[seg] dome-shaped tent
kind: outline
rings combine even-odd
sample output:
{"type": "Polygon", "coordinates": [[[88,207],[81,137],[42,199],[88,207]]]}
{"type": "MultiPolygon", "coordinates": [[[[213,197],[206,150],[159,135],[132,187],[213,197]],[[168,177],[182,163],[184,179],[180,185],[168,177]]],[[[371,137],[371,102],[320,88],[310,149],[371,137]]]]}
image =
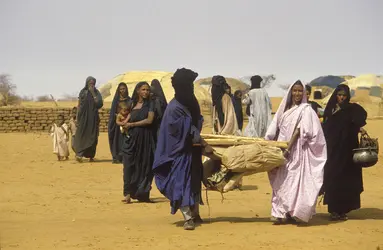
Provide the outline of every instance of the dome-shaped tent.
{"type": "MultiPolygon", "coordinates": [[[[127,84],[130,96],[131,96],[137,83],[141,81],[145,81],[149,83],[154,79],[158,79],[160,82],[166,97],[169,102],[174,96],[174,90],[171,83],[171,78],[173,75],[173,73],[157,71],[133,71],[131,72],[127,72],[119,75],[110,80],[106,83],[101,85],[99,89],[103,96],[105,102],[112,102],[115,92],[119,83],[123,82],[127,84]]],[[[211,100],[209,92],[198,84],[195,84],[195,94],[197,98],[200,102],[206,102],[211,103],[211,100]]]]}
{"type": "Polygon", "coordinates": [[[335,88],[341,83],[345,81],[345,79],[339,76],[327,75],[329,76],[323,76],[316,78],[310,82],[310,85],[313,86],[325,86],[333,89],[335,88]]]}
{"type": "MultiPolygon", "coordinates": [[[[383,78],[375,75],[370,74],[368,75],[361,75],[355,78],[353,78],[342,83],[349,86],[352,93],[351,101],[358,103],[364,107],[368,113],[368,117],[376,116],[380,114],[380,104],[382,101],[382,96],[381,96],[383,85],[383,78]]],[[[324,105],[326,105],[334,90],[331,93],[320,101],[324,105]]]]}

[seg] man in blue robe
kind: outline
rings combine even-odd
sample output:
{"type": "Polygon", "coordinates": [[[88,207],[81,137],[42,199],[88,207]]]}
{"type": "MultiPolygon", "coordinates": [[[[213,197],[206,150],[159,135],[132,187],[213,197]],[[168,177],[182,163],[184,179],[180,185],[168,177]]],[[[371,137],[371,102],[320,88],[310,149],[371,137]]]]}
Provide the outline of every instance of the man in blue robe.
{"type": "Polygon", "coordinates": [[[203,222],[199,214],[199,204],[202,204],[201,193],[201,183],[203,176],[202,153],[211,154],[213,150],[200,136],[203,120],[198,102],[194,94],[194,80],[197,78],[198,74],[188,69],[183,68],[177,70],[172,77],[172,85],[175,91],[175,96],[168,105],[164,114],[160,128],[159,134],[153,167],[156,185],[161,193],[170,200],[171,209],[171,213],[175,214],[179,208],[185,219],[184,230],[195,230],[195,223],[201,223],[203,222]]]}

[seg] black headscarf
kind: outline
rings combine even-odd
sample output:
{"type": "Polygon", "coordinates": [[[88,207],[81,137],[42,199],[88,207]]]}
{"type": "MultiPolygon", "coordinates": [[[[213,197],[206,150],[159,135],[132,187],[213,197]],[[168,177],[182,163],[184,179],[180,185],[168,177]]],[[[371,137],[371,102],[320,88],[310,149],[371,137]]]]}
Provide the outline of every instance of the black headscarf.
{"type": "Polygon", "coordinates": [[[200,107],[197,99],[194,94],[194,80],[198,77],[198,73],[186,68],[181,68],[176,71],[171,79],[172,85],[175,91],[175,99],[189,110],[191,114],[192,118],[192,122],[194,126],[197,126],[200,119],[201,115],[200,107]]]}
{"type": "Polygon", "coordinates": [[[153,97],[159,100],[162,109],[165,110],[167,106],[167,101],[164,92],[160,83],[159,80],[155,79],[153,79],[151,83],[151,92],[153,93],[153,97]]]}
{"type": "Polygon", "coordinates": [[[225,89],[227,85],[226,79],[222,76],[218,75],[214,76],[213,75],[212,82],[211,94],[212,96],[212,105],[215,106],[218,115],[218,119],[221,125],[221,127],[224,123],[224,115],[222,107],[222,98],[225,93],[225,89]]]}
{"type": "Polygon", "coordinates": [[[242,99],[240,98],[238,98],[238,94],[243,92],[240,90],[238,90],[234,92],[234,97],[233,95],[232,100],[236,115],[239,129],[242,130],[243,126],[243,120],[242,103],[242,99]]]}
{"type": "Polygon", "coordinates": [[[108,125],[108,134],[110,147],[112,154],[117,151],[112,147],[115,146],[115,142],[114,144],[115,137],[119,137],[119,129],[117,125],[116,124],[116,115],[117,117],[119,103],[123,102],[130,106],[131,99],[130,101],[130,99],[127,85],[123,82],[120,82],[115,92],[110,111],[108,125]],[[119,90],[121,86],[124,86],[126,89],[125,95],[121,98],[119,90]],[[118,131],[115,130],[118,129],[118,131]]]}
{"type": "MultiPolygon", "coordinates": [[[[150,88],[149,84],[148,83],[148,82],[143,81],[138,83],[137,84],[132,95],[132,108],[133,108],[137,105],[139,98],[138,91],[142,86],[146,85],[150,88]]],[[[146,105],[150,100],[149,96],[148,98],[143,100],[144,101],[143,105],[146,105]]]]}
{"type": "Polygon", "coordinates": [[[88,76],[86,79],[84,88],[82,89],[84,90],[88,90],[89,88],[89,82],[93,80],[96,85],[96,78],[92,77],[93,76],[88,76]]]}
{"type": "Polygon", "coordinates": [[[325,122],[332,114],[338,102],[337,101],[337,95],[339,91],[343,91],[345,92],[347,96],[345,100],[339,105],[341,109],[345,109],[350,106],[351,93],[350,90],[349,86],[348,86],[344,84],[339,84],[332,94],[328,102],[324,111],[323,121],[325,122]]]}
{"type": "Polygon", "coordinates": [[[263,80],[261,76],[257,75],[253,76],[252,76],[250,80],[251,80],[251,88],[249,89],[257,89],[261,88],[261,83],[263,80]]]}
{"type": "Polygon", "coordinates": [[[111,111],[113,111],[115,114],[117,111],[118,103],[122,101],[128,100],[129,102],[130,98],[129,95],[129,91],[126,83],[122,82],[120,82],[115,92],[115,94],[112,102],[111,111]],[[121,86],[124,86],[126,88],[126,92],[125,93],[121,98],[119,90],[121,86]]]}
{"type": "Polygon", "coordinates": [[[306,85],[306,91],[309,92],[310,95],[312,91],[312,87],[310,85],[306,85]]]}

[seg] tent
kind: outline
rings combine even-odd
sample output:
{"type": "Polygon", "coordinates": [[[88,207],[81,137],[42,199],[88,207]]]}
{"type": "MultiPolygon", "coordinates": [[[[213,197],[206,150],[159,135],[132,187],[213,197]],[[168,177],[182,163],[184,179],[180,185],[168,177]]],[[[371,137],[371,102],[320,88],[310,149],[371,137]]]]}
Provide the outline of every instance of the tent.
{"type": "MultiPolygon", "coordinates": [[[[130,96],[131,96],[137,83],[141,81],[145,81],[149,83],[154,79],[158,79],[161,84],[168,102],[174,97],[174,92],[173,88],[171,84],[171,78],[173,73],[158,71],[131,71],[118,75],[106,83],[102,84],[99,88],[100,91],[103,96],[105,102],[112,102],[115,92],[119,83],[123,82],[127,84],[130,96]]],[[[211,106],[211,96],[210,91],[212,78],[210,77],[208,78],[204,78],[197,80],[194,84],[194,88],[195,94],[201,105],[211,106]]],[[[238,89],[244,91],[250,87],[238,79],[230,78],[225,78],[231,87],[233,92],[238,89]]]]}
{"type": "MultiPolygon", "coordinates": [[[[342,83],[349,86],[351,91],[351,97],[352,95],[351,101],[358,103],[365,108],[368,113],[369,117],[381,115],[382,111],[380,109],[382,101],[383,85],[383,77],[370,74],[368,75],[361,75],[357,77],[348,80],[342,83]]],[[[332,92],[319,102],[325,106],[329,100],[334,90],[332,92]]]]}
{"type": "MultiPolygon", "coordinates": [[[[149,83],[154,79],[158,79],[161,84],[168,102],[174,97],[174,92],[173,88],[171,84],[171,78],[173,73],[158,71],[132,71],[118,75],[106,83],[101,85],[99,88],[100,91],[103,96],[105,102],[112,102],[115,93],[118,85],[121,81],[127,84],[130,96],[131,96],[137,83],[141,81],[145,81],[149,83]]],[[[209,92],[204,88],[196,84],[195,85],[195,94],[197,98],[200,102],[206,102],[211,103],[211,98],[209,92]]]]}

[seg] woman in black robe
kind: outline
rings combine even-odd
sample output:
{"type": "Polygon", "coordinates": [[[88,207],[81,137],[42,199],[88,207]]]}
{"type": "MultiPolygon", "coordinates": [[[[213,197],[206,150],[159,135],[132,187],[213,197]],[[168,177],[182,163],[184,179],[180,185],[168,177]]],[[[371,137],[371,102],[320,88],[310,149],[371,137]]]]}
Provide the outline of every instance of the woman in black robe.
{"type": "Polygon", "coordinates": [[[155,141],[157,141],[159,128],[162,120],[163,115],[166,109],[168,103],[167,102],[164,92],[160,83],[157,79],[153,79],[151,83],[151,98],[154,103],[154,109],[155,115],[153,124],[153,128],[155,131],[155,141]]]}
{"type": "Polygon", "coordinates": [[[121,149],[123,141],[123,137],[119,127],[116,123],[116,117],[119,111],[118,108],[120,103],[126,103],[129,108],[130,106],[130,99],[127,86],[125,83],[121,82],[118,86],[114,97],[110,111],[108,126],[108,134],[110,150],[112,155],[112,161],[114,164],[118,163],[122,163],[122,154],[121,149]]]}
{"type": "Polygon", "coordinates": [[[153,103],[150,98],[150,88],[148,82],[139,82],[136,86],[132,96],[131,117],[125,127],[128,128],[128,132],[129,136],[124,138],[122,150],[123,154],[123,178],[124,182],[123,191],[124,198],[122,201],[126,203],[131,203],[131,199],[136,199],[142,202],[151,202],[149,198],[153,176],[152,169],[155,148],[153,124],[154,116],[154,110],[153,103]]]}
{"type": "Polygon", "coordinates": [[[323,185],[324,197],[324,204],[328,204],[328,211],[331,215],[331,220],[347,220],[347,213],[353,210],[360,208],[361,204],[360,195],[363,191],[362,168],[353,163],[353,149],[358,148],[358,133],[365,133],[363,128],[366,124],[367,113],[361,106],[355,103],[350,103],[350,90],[348,86],[341,84],[334,91],[325,109],[323,127],[327,145],[327,150],[328,158],[324,170],[324,181],[323,185]]]}
{"type": "Polygon", "coordinates": [[[102,97],[99,91],[95,88],[96,80],[94,77],[89,76],[86,80],[85,87],[80,91],[79,98],[77,118],[77,129],[74,140],[74,147],[76,154],[76,160],[80,162],[82,161],[83,157],[91,159],[89,160],[93,162],[98,142],[99,130],[99,126],[100,120],[98,110],[103,107],[103,102],[102,97]]]}
{"type": "Polygon", "coordinates": [[[242,100],[242,91],[240,90],[238,90],[234,92],[234,97],[233,95],[232,100],[234,107],[234,109],[236,114],[238,126],[238,127],[242,132],[243,126],[243,117],[242,100]]]}

